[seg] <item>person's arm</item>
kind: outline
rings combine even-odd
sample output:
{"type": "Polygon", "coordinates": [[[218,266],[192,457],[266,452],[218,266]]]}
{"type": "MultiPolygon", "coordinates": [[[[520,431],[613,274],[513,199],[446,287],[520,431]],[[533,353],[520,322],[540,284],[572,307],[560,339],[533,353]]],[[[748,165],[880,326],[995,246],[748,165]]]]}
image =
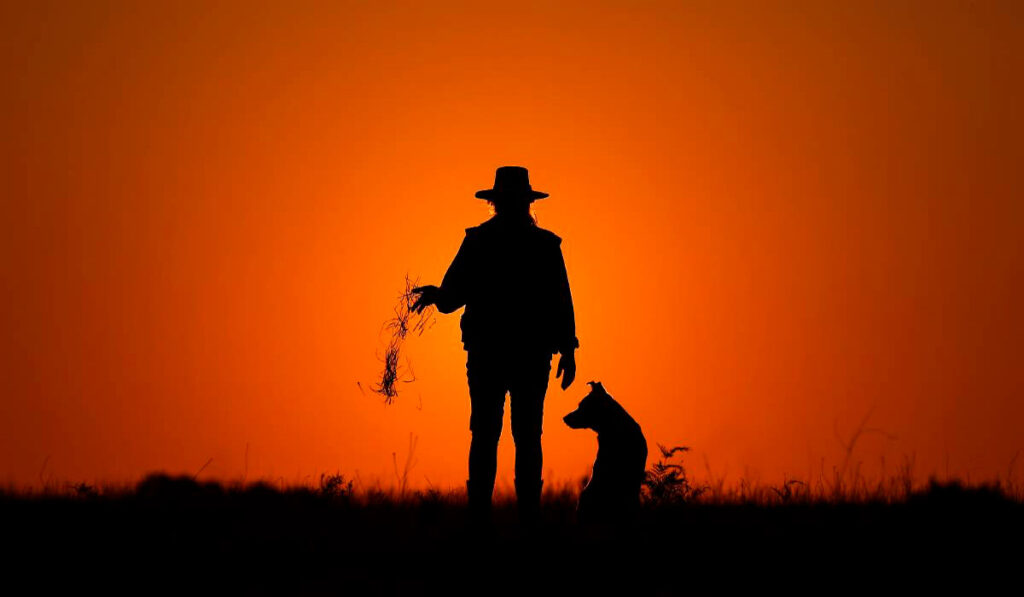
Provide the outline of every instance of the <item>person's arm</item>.
{"type": "Polygon", "coordinates": [[[447,314],[453,312],[466,304],[466,295],[470,273],[470,261],[471,257],[470,240],[470,233],[467,229],[467,233],[455,257],[449,267],[443,279],[440,287],[429,285],[413,288],[412,291],[420,295],[410,309],[416,312],[420,312],[425,308],[434,304],[440,312],[447,314]]]}
{"type": "Polygon", "coordinates": [[[451,313],[464,306],[467,301],[467,288],[469,283],[471,250],[470,235],[468,231],[455,257],[447,270],[437,294],[436,305],[441,313],[451,313]]]}

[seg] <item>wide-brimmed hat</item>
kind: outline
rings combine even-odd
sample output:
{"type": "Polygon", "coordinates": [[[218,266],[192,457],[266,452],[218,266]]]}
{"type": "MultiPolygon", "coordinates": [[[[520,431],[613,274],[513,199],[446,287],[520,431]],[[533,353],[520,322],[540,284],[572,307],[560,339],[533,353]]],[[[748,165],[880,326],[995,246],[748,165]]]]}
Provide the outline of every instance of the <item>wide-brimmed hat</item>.
{"type": "Polygon", "coordinates": [[[494,201],[500,199],[525,199],[529,201],[549,197],[547,193],[533,190],[529,182],[527,168],[516,166],[503,166],[496,169],[494,185],[492,189],[480,190],[474,195],[478,198],[494,201]]]}

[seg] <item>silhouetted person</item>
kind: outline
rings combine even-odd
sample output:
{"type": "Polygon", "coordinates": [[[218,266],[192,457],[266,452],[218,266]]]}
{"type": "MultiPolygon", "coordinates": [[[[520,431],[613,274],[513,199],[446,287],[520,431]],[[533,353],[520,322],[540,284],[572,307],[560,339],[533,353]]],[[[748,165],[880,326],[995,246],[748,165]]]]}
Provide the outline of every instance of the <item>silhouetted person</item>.
{"type": "Polygon", "coordinates": [[[468,228],[461,246],[439,287],[427,285],[413,290],[421,294],[413,307],[417,312],[432,304],[445,314],[466,306],[461,319],[462,340],[467,354],[467,374],[471,404],[470,429],[472,433],[467,490],[470,508],[479,517],[486,517],[490,510],[496,472],[497,448],[501,431],[506,391],[510,396],[512,434],[516,445],[515,484],[519,513],[524,520],[536,521],[543,481],[541,440],[543,407],[553,353],[561,353],[556,375],[561,378],[563,391],[574,381],[576,370],[574,351],[579,345],[575,332],[574,310],[559,236],[537,226],[530,212],[531,202],[549,195],[531,189],[526,168],[507,166],[496,170],[494,188],[477,192],[476,197],[490,201],[496,215],[477,227],[468,228]]]}

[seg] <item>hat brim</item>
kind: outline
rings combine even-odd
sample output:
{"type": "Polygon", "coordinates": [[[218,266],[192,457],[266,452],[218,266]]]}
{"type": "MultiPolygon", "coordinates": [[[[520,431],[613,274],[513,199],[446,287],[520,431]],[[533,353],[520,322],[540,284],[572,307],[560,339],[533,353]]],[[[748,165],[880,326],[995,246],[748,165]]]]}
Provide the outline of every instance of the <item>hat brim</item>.
{"type": "Polygon", "coordinates": [[[475,194],[476,198],[491,200],[498,199],[526,199],[533,200],[545,198],[550,195],[546,193],[532,190],[523,192],[515,192],[511,193],[506,191],[501,191],[493,189],[479,190],[475,194]]]}

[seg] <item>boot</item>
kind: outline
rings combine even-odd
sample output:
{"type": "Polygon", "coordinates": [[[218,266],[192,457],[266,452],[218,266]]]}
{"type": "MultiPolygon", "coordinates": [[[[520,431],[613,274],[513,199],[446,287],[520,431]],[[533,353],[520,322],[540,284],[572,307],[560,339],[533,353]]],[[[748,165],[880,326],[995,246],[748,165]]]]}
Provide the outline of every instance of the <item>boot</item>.
{"type": "Polygon", "coordinates": [[[517,499],[517,508],[520,521],[524,526],[535,527],[540,523],[540,500],[543,483],[542,480],[527,482],[516,479],[515,484],[517,499]]]}

